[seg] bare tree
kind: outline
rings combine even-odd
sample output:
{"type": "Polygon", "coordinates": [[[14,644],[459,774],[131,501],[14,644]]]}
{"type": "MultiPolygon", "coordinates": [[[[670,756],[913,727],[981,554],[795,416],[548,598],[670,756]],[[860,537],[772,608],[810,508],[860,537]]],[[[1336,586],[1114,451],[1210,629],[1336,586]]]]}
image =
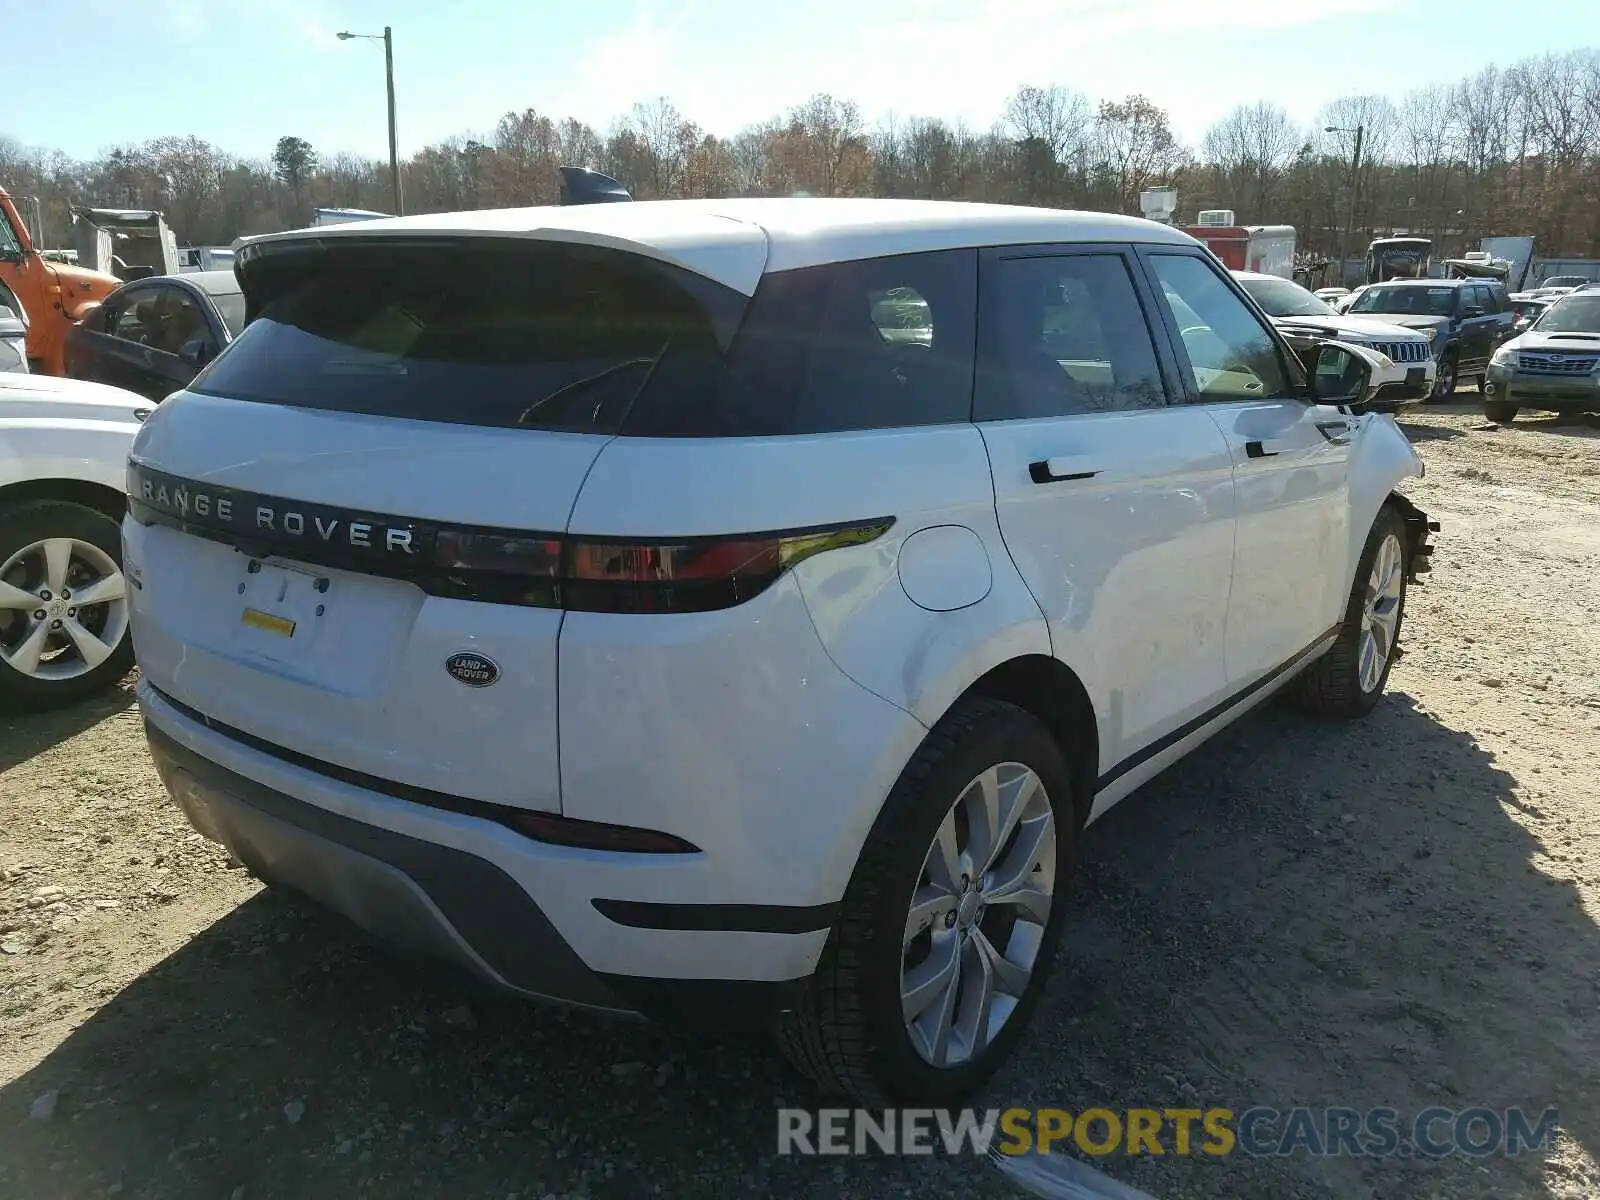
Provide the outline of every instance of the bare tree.
{"type": "Polygon", "coordinates": [[[1080,160],[1086,152],[1094,111],[1087,98],[1081,93],[1058,84],[1043,88],[1025,84],[1011,96],[1006,105],[1003,116],[1004,124],[1017,140],[1041,142],[1057,163],[1068,164],[1080,160]]]}
{"type": "Polygon", "coordinates": [[[1254,219],[1269,220],[1284,174],[1307,139],[1285,110],[1266,102],[1237,107],[1207,130],[1202,149],[1204,160],[1213,168],[1226,193],[1227,204],[1254,219]]]}
{"type": "MultiPolygon", "coordinates": [[[[1485,233],[1533,234],[1544,256],[1600,255],[1600,53],[1585,48],[1485,69],[1446,89],[1423,87],[1404,95],[1343,97],[1324,108],[1308,135],[1272,104],[1243,105],[1206,130],[1199,164],[1172,131],[1169,114],[1142,96],[1097,105],[1066,86],[1021,86],[1009,97],[992,127],[981,131],[935,118],[889,118],[870,131],[853,101],[824,94],[726,137],[707,135],[665,98],[641,104],[603,136],[584,122],[527,109],[505,113],[484,133],[463,132],[416,151],[401,166],[413,210],[554,203],[560,164],[592,165],[619,177],[640,199],[690,195],[867,194],[971,199],[1134,211],[1139,188],[1158,181],[1177,185],[1186,210],[1215,203],[1254,221],[1293,223],[1305,249],[1331,251],[1343,237],[1353,191],[1359,191],[1358,231],[1422,228],[1449,254],[1470,247],[1485,233]],[[1352,129],[1363,129],[1362,170],[1352,189],[1353,135],[1322,128],[1352,129]]],[[[46,227],[66,230],[69,202],[165,208],[182,242],[207,244],[302,221],[307,202],[383,209],[388,202],[387,163],[349,154],[249,160],[190,136],[123,145],[87,161],[0,137],[0,182],[14,193],[39,196],[46,227]]]]}
{"type": "Polygon", "coordinates": [[[1097,168],[1106,185],[1110,187],[1110,202],[1118,211],[1137,211],[1138,195],[1145,186],[1170,175],[1184,164],[1187,155],[1174,135],[1166,112],[1143,96],[1135,94],[1120,102],[1102,101],[1096,117],[1095,129],[1097,168]]]}

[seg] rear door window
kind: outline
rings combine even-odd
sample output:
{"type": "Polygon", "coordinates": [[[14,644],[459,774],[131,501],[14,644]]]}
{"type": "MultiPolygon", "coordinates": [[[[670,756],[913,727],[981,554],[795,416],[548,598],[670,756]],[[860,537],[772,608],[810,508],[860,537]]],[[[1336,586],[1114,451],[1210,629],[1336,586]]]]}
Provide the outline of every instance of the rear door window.
{"type": "Polygon", "coordinates": [[[211,335],[205,315],[191,294],[179,286],[156,284],[128,293],[109,330],[118,339],[135,343],[156,352],[177,355],[185,344],[196,339],[208,341],[211,335]]]}
{"type": "Polygon", "coordinates": [[[961,250],[871,258],[773,273],[763,279],[728,354],[717,364],[703,364],[684,358],[664,366],[649,395],[635,409],[623,433],[642,436],[778,436],[967,422],[971,414],[978,251],[961,250]]]}
{"type": "Polygon", "coordinates": [[[985,267],[979,340],[979,366],[974,415],[979,422],[1163,407],[1166,397],[1149,329],[1123,254],[1110,252],[1001,258],[985,267]]]}

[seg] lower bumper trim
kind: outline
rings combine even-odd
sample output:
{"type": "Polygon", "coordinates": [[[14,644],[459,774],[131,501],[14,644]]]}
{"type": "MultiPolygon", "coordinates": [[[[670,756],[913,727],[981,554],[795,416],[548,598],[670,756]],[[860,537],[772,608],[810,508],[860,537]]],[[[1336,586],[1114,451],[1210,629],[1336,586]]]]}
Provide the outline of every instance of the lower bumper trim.
{"type": "Polygon", "coordinates": [[[689,931],[801,934],[830,929],[838,914],[839,904],[827,904],[809,907],[744,904],[670,904],[597,898],[590,902],[599,913],[616,923],[636,928],[689,931]]]}
{"type": "Polygon", "coordinates": [[[341,816],[246,779],[193,753],[147,719],[146,729],[155,763],[171,795],[198,831],[225,846],[263,880],[286,887],[344,915],[374,936],[412,951],[451,961],[492,984],[536,998],[613,1012],[632,1012],[579,958],[523,888],[497,866],[473,854],[402,835],[341,816]]]}

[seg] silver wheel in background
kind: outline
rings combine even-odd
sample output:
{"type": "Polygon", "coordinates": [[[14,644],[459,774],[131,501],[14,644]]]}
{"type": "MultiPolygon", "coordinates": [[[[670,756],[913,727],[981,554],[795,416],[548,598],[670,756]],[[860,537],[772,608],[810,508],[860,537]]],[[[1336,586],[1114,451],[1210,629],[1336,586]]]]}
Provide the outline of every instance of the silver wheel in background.
{"type": "Polygon", "coordinates": [[[1011,1017],[1032,978],[1051,911],[1056,870],[1054,817],[1046,790],[1035,772],[1021,763],[1009,762],[990,767],[965,786],[940,824],[909,905],[902,947],[901,1004],[907,1030],[922,1059],[938,1067],[959,1066],[981,1053],[1011,1017]]]}
{"type": "Polygon", "coordinates": [[[1398,536],[1391,532],[1380,542],[1367,585],[1359,647],[1358,670],[1359,685],[1365,694],[1377,688],[1393,649],[1398,626],[1403,585],[1403,555],[1398,536]]]}
{"type": "Polygon", "coordinates": [[[23,547],[0,566],[0,659],[19,674],[47,682],[73,680],[95,670],[115,652],[129,629],[126,582],[116,562],[102,549],[78,538],[47,538],[23,547]]]}

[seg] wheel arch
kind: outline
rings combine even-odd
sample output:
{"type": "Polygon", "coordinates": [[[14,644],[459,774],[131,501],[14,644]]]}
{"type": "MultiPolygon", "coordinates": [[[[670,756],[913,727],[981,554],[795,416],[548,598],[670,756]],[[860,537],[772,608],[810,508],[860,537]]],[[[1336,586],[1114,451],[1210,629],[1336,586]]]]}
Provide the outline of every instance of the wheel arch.
{"type": "Polygon", "coordinates": [[[46,500],[53,500],[76,503],[95,510],[120,523],[126,511],[126,497],[122,491],[92,480],[65,478],[50,478],[25,480],[0,487],[0,510],[17,504],[46,500]]]}
{"type": "Polygon", "coordinates": [[[1396,489],[1405,479],[1422,477],[1425,469],[1422,459],[1392,418],[1374,415],[1364,418],[1368,425],[1355,445],[1350,464],[1348,545],[1344,571],[1340,574],[1345,586],[1339,589],[1341,597],[1352,579],[1374,522],[1382,509],[1400,495],[1396,489]]]}
{"type": "Polygon", "coordinates": [[[1079,827],[1086,822],[1093,803],[1099,772],[1099,741],[1097,717],[1089,694],[1077,673],[1061,660],[1049,655],[1033,653],[1018,656],[995,665],[972,683],[954,700],[951,710],[969,697],[980,696],[1012,704],[1034,715],[1047,727],[1061,749],[1072,777],[1074,806],[1079,827]]]}

